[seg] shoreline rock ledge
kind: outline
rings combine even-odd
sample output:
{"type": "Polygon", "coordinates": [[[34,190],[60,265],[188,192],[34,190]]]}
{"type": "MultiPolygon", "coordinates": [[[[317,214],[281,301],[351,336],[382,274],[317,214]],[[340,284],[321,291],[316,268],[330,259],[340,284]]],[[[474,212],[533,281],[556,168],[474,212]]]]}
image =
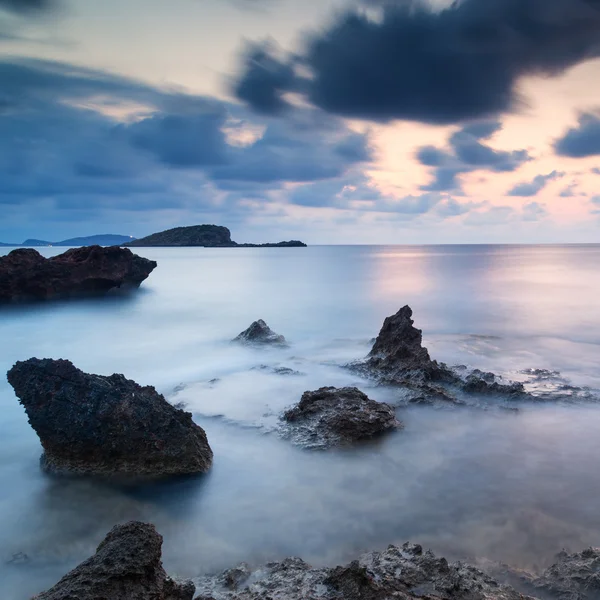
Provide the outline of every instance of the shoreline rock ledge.
{"type": "Polygon", "coordinates": [[[195,592],[195,586],[191,581],[177,582],[167,576],[161,561],[162,536],[157,533],[153,525],[139,522],[130,522],[123,525],[117,525],[110,531],[98,547],[96,553],[63,577],[57,584],[47,591],[35,596],[32,600],[97,600],[101,599],[120,600],[192,600],[195,592]]]}
{"type": "Polygon", "coordinates": [[[54,257],[46,258],[34,249],[17,249],[0,258],[0,303],[47,300],[86,296],[101,295],[114,288],[130,287],[134,288],[139,286],[157,266],[157,262],[135,255],[128,248],[92,246],[78,248],[74,248],[54,257]]]}
{"type": "Polygon", "coordinates": [[[325,387],[317,390],[305,392],[297,405],[284,413],[282,418],[288,425],[288,434],[295,442],[310,448],[324,448],[343,445],[375,437],[389,431],[401,428],[402,424],[396,418],[395,411],[390,405],[372,400],[357,388],[343,388],[325,387]]]}
{"type": "Polygon", "coordinates": [[[46,472],[63,475],[89,475],[158,478],[207,472],[211,467],[213,455],[204,430],[193,422],[191,414],[173,407],[151,386],[143,387],[119,374],[104,376],[83,373],[68,360],[32,359],[15,364],[7,374],[8,380],[26,411],[31,425],[38,435],[44,450],[40,464],[46,472]]]}

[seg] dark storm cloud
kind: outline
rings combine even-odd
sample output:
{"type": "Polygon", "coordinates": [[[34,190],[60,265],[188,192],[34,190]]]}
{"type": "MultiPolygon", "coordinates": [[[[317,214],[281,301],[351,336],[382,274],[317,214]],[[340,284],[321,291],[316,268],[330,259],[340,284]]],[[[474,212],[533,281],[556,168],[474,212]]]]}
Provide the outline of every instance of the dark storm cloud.
{"type": "Polygon", "coordinates": [[[565,173],[554,171],[548,174],[536,176],[531,182],[525,182],[518,184],[507,193],[508,196],[523,197],[531,197],[535,196],[546,187],[547,184],[554,180],[562,178],[565,174],[565,173]]]}
{"type": "Polygon", "coordinates": [[[555,149],[556,153],[562,156],[577,158],[600,155],[600,118],[596,115],[587,113],[580,116],[578,126],[567,131],[564,136],[555,142],[555,149]]]}
{"type": "Polygon", "coordinates": [[[378,19],[362,11],[352,10],[341,14],[324,30],[307,37],[300,55],[283,58],[277,56],[270,45],[251,47],[246,54],[245,61],[235,88],[237,96],[262,112],[279,113],[287,106],[283,94],[289,91],[300,91],[313,103],[329,112],[349,117],[380,121],[399,119],[435,123],[454,123],[516,110],[523,104],[516,89],[519,78],[529,75],[554,76],[600,53],[600,0],[465,0],[453,3],[444,10],[434,11],[423,1],[384,2],[378,19]],[[308,78],[292,73],[298,64],[311,73],[308,78]]]}
{"type": "Polygon", "coordinates": [[[288,181],[310,181],[341,176],[352,166],[371,159],[366,136],[351,131],[339,120],[312,109],[299,110],[292,119],[250,119],[246,109],[211,98],[189,95],[158,89],[136,81],[102,72],[53,62],[0,60],[0,174],[0,204],[24,207],[41,202],[51,202],[55,210],[81,215],[99,211],[172,209],[193,201],[196,210],[220,202],[221,211],[235,210],[234,204],[223,200],[224,193],[235,199],[264,197],[267,191],[280,188],[288,181]],[[229,144],[228,131],[255,125],[262,131],[262,137],[240,146],[229,144]],[[135,110],[135,118],[126,119],[125,114],[135,110]],[[119,119],[108,115],[123,113],[119,119]]]}
{"type": "Polygon", "coordinates": [[[481,170],[486,170],[494,172],[511,172],[516,170],[531,158],[526,150],[506,151],[498,151],[483,142],[501,129],[503,125],[498,121],[494,120],[470,124],[453,133],[448,140],[448,149],[444,149],[433,146],[427,146],[419,148],[416,153],[417,160],[425,166],[432,167],[434,176],[433,182],[420,188],[426,191],[460,191],[460,184],[457,178],[461,174],[481,170]]]}
{"type": "Polygon", "coordinates": [[[24,13],[22,14],[41,12],[55,8],[58,4],[53,0],[0,0],[0,10],[6,10],[18,13],[24,13]]]}

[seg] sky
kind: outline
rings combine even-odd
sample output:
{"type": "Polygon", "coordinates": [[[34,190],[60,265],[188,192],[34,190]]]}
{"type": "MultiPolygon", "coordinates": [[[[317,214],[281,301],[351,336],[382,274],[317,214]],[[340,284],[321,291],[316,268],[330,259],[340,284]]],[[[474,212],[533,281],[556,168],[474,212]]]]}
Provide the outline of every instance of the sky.
{"type": "Polygon", "coordinates": [[[56,241],[76,236],[110,233],[139,237],[176,226],[212,223],[229,227],[236,242],[263,242],[300,239],[310,244],[600,243],[600,0],[179,0],[0,0],[0,242],[21,242],[28,237],[56,241]]]}

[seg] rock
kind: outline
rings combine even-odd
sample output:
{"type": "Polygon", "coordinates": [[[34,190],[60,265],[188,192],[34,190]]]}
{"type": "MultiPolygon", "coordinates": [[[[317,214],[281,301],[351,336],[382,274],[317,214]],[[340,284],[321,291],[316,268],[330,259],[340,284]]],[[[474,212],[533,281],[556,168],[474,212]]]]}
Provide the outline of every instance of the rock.
{"type": "Polygon", "coordinates": [[[514,398],[518,398],[522,396],[527,396],[523,384],[518,382],[513,382],[505,383],[498,381],[498,377],[492,373],[488,372],[483,372],[478,369],[474,369],[467,377],[462,385],[462,389],[467,393],[472,394],[494,394],[510,396],[514,398]]]}
{"type": "Polygon", "coordinates": [[[239,244],[231,240],[231,232],[227,227],[205,224],[175,228],[150,235],[143,238],[134,240],[125,244],[127,246],[138,246],[185,247],[191,246],[196,247],[229,247],[233,248],[240,247],[306,247],[305,243],[295,240],[262,244],[239,244]]]}
{"type": "Polygon", "coordinates": [[[343,388],[325,387],[315,391],[308,391],[304,393],[298,405],[285,412],[282,418],[289,426],[289,435],[295,442],[314,448],[348,444],[360,440],[367,439],[402,426],[396,418],[394,409],[390,405],[374,401],[356,388],[343,388]]]}
{"type": "Polygon", "coordinates": [[[546,570],[541,577],[533,580],[532,584],[536,590],[547,593],[560,600],[595,600],[600,598],[600,548],[589,548],[579,553],[569,554],[563,551],[557,557],[557,562],[546,570]]]}
{"type": "Polygon", "coordinates": [[[444,558],[437,559],[431,552],[424,552],[420,546],[407,543],[400,548],[391,545],[383,552],[368,553],[344,567],[315,569],[300,559],[290,558],[278,563],[271,563],[258,569],[247,577],[243,585],[234,588],[224,585],[223,576],[205,577],[199,578],[196,582],[200,597],[211,597],[217,600],[261,600],[266,598],[292,600],[313,600],[320,598],[335,600],[405,600],[419,598],[423,600],[526,600],[527,598],[508,586],[501,585],[489,576],[474,567],[458,562],[450,565],[444,558]]]}
{"type": "Polygon", "coordinates": [[[254,322],[244,331],[231,341],[248,344],[263,345],[288,346],[284,337],[272,331],[266,323],[261,319],[254,322]]]}
{"type": "Polygon", "coordinates": [[[404,306],[396,314],[385,319],[383,326],[369,354],[365,365],[368,370],[374,372],[387,383],[413,383],[442,382],[455,383],[458,378],[446,365],[438,363],[430,358],[428,350],[422,346],[422,331],[414,327],[414,322],[412,318],[412,309],[408,306],[404,306]]]}
{"type": "Polygon", "coordinates": [[[130,522],[123,525],[118,525],[111,530],[97,548],[96,553],[67,574],[51,589],[36,596],[33,600],[192,600],[196,588],[191,581],[178,583],[168,577],[162,565],[161,558],[162,536],[157,533],[153,525],[137,522],[130,522]]]}
{"type": "Polygon", "coordinates": [[[80,474],[158,477],[207,472],[212,462],[212,452],[203,429],[194,423],[191,414],[174,408],[152,387],[143,387],[119,374],[108,376],[87,374],[76,368],[70,361],[32,358],[24,362],[17,362],[8,373],[8,380],[26,410],[30,423],[40,438],[44,451],[41,461],[44,470],[59,474],[80,474]]]}
{"type": "Polygon", "coordinates": [[[103,294],[114,288],[129,287],[138,287],[157,266],[156,262],[137,256],[127,249],[116,247],[89,246],[71,249],[60,255],[47,259],[33,249],[16,249],[0,259],[0,302],[15,302],[51,299],[103,294]]]}

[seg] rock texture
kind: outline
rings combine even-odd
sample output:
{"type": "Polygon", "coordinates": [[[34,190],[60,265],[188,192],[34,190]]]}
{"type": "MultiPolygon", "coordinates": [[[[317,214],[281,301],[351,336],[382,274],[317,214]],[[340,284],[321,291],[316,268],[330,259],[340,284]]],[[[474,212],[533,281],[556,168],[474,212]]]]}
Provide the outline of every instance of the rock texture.
{"type": "Polygon", "coordinates": [[[374,401],[365,394],[356,388],[343,388],[325,387],[318,390],[305,392],[297,405],[284,413],[282,418],[289,426],[289,436],[299,444],[315,448],[343,445],[373,437],[402,426],[396,418],[394,409],[387,404],[374,401]]]}
{"type": "Polygon", "coordinates": [[[195,225],[197,226],[180,227],[153,234],[149,236],[126,243],[126,246],[170,246],[229,247],[303,247],[307,245],[302,242],[294,240],[276,243],[258,244],[238,244],[232,240],[230,230],[226,227],[214,225],[195,225]]]}
{"type": "Polygon", "coordinates": [[[545,571],[541,577],[533,580],[532,585],[536,591],[548,594],[560,600],[597,600],[600,596],[600,548],[589,548],[579,553],[569,554],[563,551],[557,557],[557,562],[545,571]]]}
{"type": "Polygon", "coordinates": [[[161,563],[162,536],[157,533],[153,525],[136,522],[131,522],[113,528],[98,547],[96,553],[65,576],[51,589],[36,596],[33,600],[192,600],[196,588],[191,581],[178,583],[168,577],[161,563]]]}
{"type": "Polygon", "coordinates": [[[430,552],[424,552],[420,546],[407,543],[400,548],[391,545],[383,552],[368,553],[346,566],[332,569],[314,569],[299,558],[290,558],[278,563],[271,563],[253,572],[244,565],[237,569],[234,577],[227,576],[230,571],[218,576],[199,578],[196,582],[200,598],[212,598],[216,600],[262,600],[266,599],[305,600],[325,599],[330,600],[406,600],[418,598],[422,600],[526,600],[527,598],[510,587],[501,585],[478,569],[462,563],[449,564],[444,558],[437,558],[430,552]]]}
{"type": "Polygon", "coordinates": [[[258,320],[252,323],[246,330],[242,332],[235,338],[231,341],[247,344],[264,345],[288,346],[284,336],[278,334],[271,330],[269,326],[261,319],[258,320]]]}
{"type": "Polygon", "coordinates": [[[513,382],[506,383],[492,373],[485,373],[477,369],[462,375],[445,364],[432,360],[427,349],[422,344],[422,331],[414,327],[413,312],[409,306],[404,306],[396,314],[385,319],[383,326],[366,360],[352,365],[352,368],[385,384],[400,385],[411,389],[415,394],[410,403],[432,404],[437,402],[457,404],[465,403],[457,395],[495,395],[508,397],[512,399],[534,399],[525,390],[522,384],[513,382]]]}
{"type": "Polygon", "coordinates": [[[89,246],[71,249],[60,255],[47,259],[33,249],[16,249],[0,259],[0,302],[14,302],[51,299],[100,294],[104,294],[111,289],[126,286],[138,287],[157,266],[156,262],[137,256],[127,249],[116,247],[89,246]]]}
{"type": "Polygon", "coordinates": [[[24,362],[17,362],[8,373],[8,380],[26,410],[31,425],[38,435],[44,449],[41,461],[43,469],[58,474],[81,474],[156,477],[207,472],[210,468],[213,456],[204,430],[193,422],[191,414],[174,408],[152,387],[143,387],[119,374],[108,376],[87,374],[76,368],[70,361],[32,358],[24,362]]]}

